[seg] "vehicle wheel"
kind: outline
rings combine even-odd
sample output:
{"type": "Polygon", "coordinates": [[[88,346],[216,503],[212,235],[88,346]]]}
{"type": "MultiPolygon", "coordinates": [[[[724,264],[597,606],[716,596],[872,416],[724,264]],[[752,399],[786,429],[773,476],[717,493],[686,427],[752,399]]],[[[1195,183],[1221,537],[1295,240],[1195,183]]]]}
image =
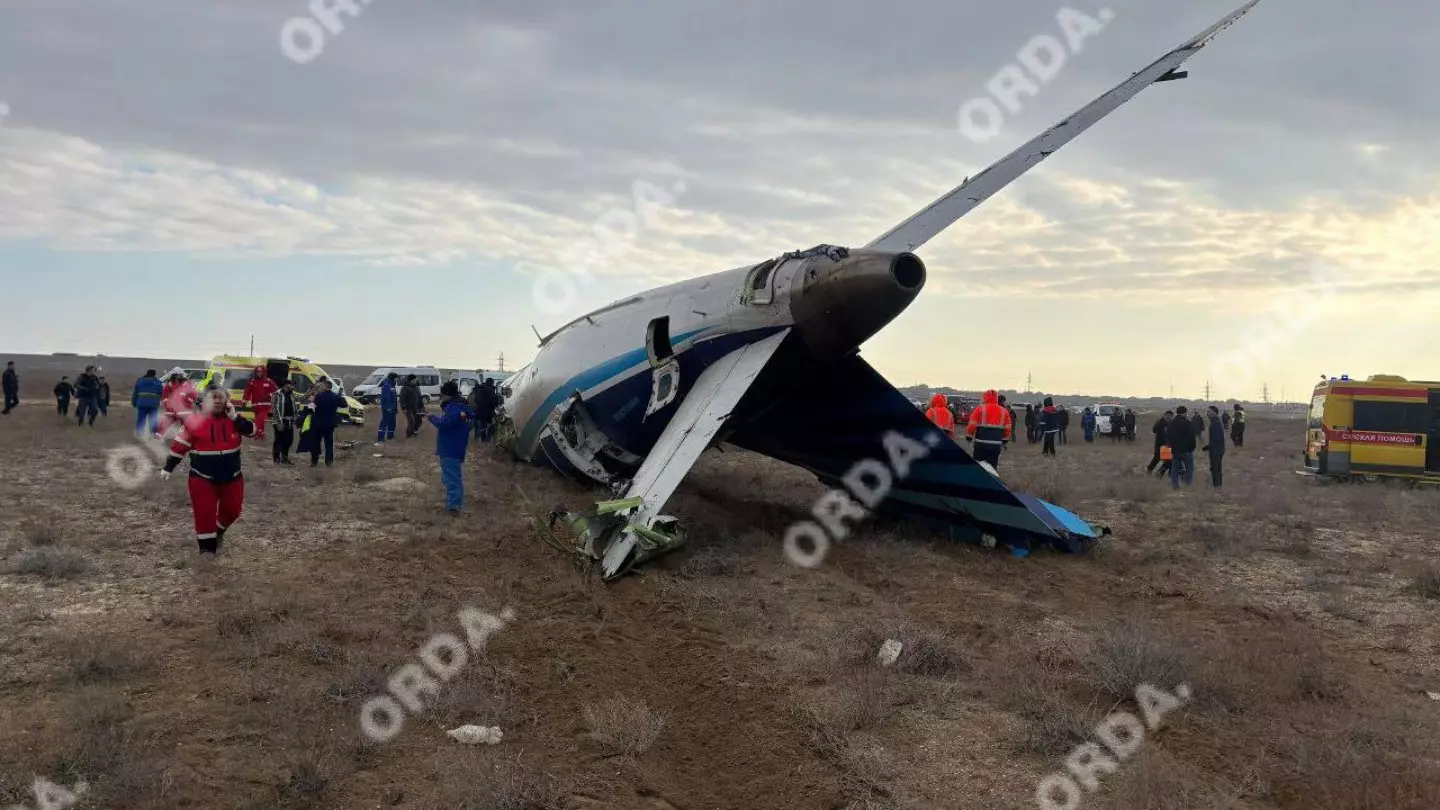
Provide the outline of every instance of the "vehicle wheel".
{"type": "Polygon", "coordinates": [[[1374,483],[1379,481],[1379,476],[1371,474],[1367,474],[1362,476],[1363,480],[1368,483],[1374,483]]]}

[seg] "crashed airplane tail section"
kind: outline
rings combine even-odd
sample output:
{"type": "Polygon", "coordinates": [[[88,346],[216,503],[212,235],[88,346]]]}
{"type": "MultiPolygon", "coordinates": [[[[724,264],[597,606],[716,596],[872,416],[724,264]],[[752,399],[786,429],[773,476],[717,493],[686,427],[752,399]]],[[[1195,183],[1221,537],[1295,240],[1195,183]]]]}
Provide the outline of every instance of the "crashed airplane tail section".
{"type": "Polygon", "coordinates": [[[993,473],[935,427],[913,404],[856,354],[828,367],[786,371],[790,382],[805,378],[783,394],[757,389],[752,409],[742,402],[745,420],[726,438],[730,443],[810,470],[829,486],[841,488],[848,472],[862,461],[887,458],[886,435],[896,433],[930,448],[927,453],[898,471],[876,511],[948,528],[952,535],[979,543],[990,536],[1023,555],[1038,543],[1069,552],[1080,552],[1109,530],[1095,527],[1068,511],[1030,495],[1013,492],[993,473]],[[817,405],[815,391],[834,392],[817,405]]]}

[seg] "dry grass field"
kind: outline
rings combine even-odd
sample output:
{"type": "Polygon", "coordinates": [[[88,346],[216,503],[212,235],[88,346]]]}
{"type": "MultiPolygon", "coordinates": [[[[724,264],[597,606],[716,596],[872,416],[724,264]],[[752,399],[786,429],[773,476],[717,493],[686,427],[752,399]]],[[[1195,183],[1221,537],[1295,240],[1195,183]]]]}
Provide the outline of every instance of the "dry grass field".
{"type": "Polygon", "coordinates": [[[1053,461],[1026,444],[1008,450],[1000,470],[1005,479],[1111,527],[1115,535],[1088,557],[1041,553],[1024,560],[877,522],[837,545],[818,570],[786,564],[780,538],[823,491],[807,474],[740,451],[708,453],[667,509],[690,526],[691,545],[619,582],[604,586],[546,543],[533,518],[557,505],[582,508],[595,493],[486,451],[467,460],[467,508],[458,519],[444,514],[431,429],[374,457],[368,430],[342,429],[340,437],[366,440],[328,469],[272,467],[267,446],[246,448],[247,514],[230,533],[217,571],[197,571],[183,479],[124,490],[106,476],[106,450],[129,443],[130,410],[119,407],[92,430],[65,423],[40,402],[0,419],[0,718],[0,804],[29,803],[32,778],[91,786],[82,806],[101,808],[479,808],[501,810],[854,810],[1036,807],[1035,788],[1112,710],[1134,711],[1134,685],[1190,686],[1193,696],[1082,804],[1096,810],[1432,810],[1440,805],[1440,701],[1440,587],[1440,493],[1380,485],[1328,485],[1296,476],[1299,423],[1253,419],[1246,447],[1229,453],[1226,489],[1212,490],[1203,460],[1193,489],[1179,494],[1139,470],[1149,458],[1148,423],[1135,445],[1069,443],[1053,461]],[[516,616],[392,742],[373,744],[360,730],[359,707],[436,632],[463,633],[456,614],[466,605],[516,616]],[[501,726],[503,743],[464,747],[444,732],[464,723],[501,726]],[[893,668],[873,664],[885,638],[906,643],[893,668]]]}

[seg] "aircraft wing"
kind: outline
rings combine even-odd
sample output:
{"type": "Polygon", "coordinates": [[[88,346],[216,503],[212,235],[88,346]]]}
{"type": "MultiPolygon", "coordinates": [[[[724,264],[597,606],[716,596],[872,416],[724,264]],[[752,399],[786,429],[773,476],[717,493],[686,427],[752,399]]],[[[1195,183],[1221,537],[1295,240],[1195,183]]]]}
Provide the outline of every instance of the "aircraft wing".
{"type": "Polygon", "coordinates": [[[1218,34],[1252,9],[1260,0],[1251,0],[1246,4],[1200,34],[1179,46],[1100,97],[927,206],[866,246],[870,249],[895,252],[914,251],[1084,131],[1118,108],[1152,83],[1181,76],[1170,76],[1178,67],[1208,44],[1218,34]]]}
{"type": "Polygon", "coordinates": [[[793,391],[776,399],[768,409],[734,429],[726,440],[736,445],[808,469],[829,486],[842,488],[842,480],[855,464],[869,458],[884,463],[891,457],[884,440],[890,430],[931,447],[927,456],[914,462],[905,476],[898,476],[878,510],[949,527],[964,539],[977,540],[986,533],[1025,552],[1037,541],[1068,551],[1081,551],[1085,543],[1104,533],[1068,511],[1033,496],[1011,491],[1004,483],[930,422],[917,407],[856,354],[832,366],[817,370],[793,391]],[[834,393],[817,402],[816,392],[834,393]]]}
{"type": "MultiPolygon", "coordinates": [[[[710,444],[789,332],[788,328],[721,357],[703,371],[685,397],[655,446],[650,451],[622,496],[625,500],[638,499],[643,501],[625,518],[631,527],[647,527],[703,452],[710,444]]],[[[614,539],[605,550],[602,561],[602,574],[605,579],[613,578],[636,562],[634,551],[643,541],[640,533],[625,532],[614,539]]]]}

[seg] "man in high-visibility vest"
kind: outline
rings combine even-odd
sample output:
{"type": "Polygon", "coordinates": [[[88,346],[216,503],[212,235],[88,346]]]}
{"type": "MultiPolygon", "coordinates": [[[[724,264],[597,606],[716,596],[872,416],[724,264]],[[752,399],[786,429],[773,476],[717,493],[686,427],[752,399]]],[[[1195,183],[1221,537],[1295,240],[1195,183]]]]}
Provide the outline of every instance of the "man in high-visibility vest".
{"type": "Polygon", "coordinates": [[[998,466],[1002,448],[1012,438],[1013,424],[1008,410],[1000,405],[997,392],[993,390],[986,390],[982,397],[982,403],[971,412],[966,429],[966,440],[973,443],[973,457],[978,461],[987,462],[993,468],[998,466]]]}
{"type": "Polygon", "coordinates": [[[930,407],[926,412],[927,418],[943,431],[953,440],[955,436],[955,420],[949,408],[947,397],[943,394],[937,393],[932,395],[930,402],[930,407]]]}

